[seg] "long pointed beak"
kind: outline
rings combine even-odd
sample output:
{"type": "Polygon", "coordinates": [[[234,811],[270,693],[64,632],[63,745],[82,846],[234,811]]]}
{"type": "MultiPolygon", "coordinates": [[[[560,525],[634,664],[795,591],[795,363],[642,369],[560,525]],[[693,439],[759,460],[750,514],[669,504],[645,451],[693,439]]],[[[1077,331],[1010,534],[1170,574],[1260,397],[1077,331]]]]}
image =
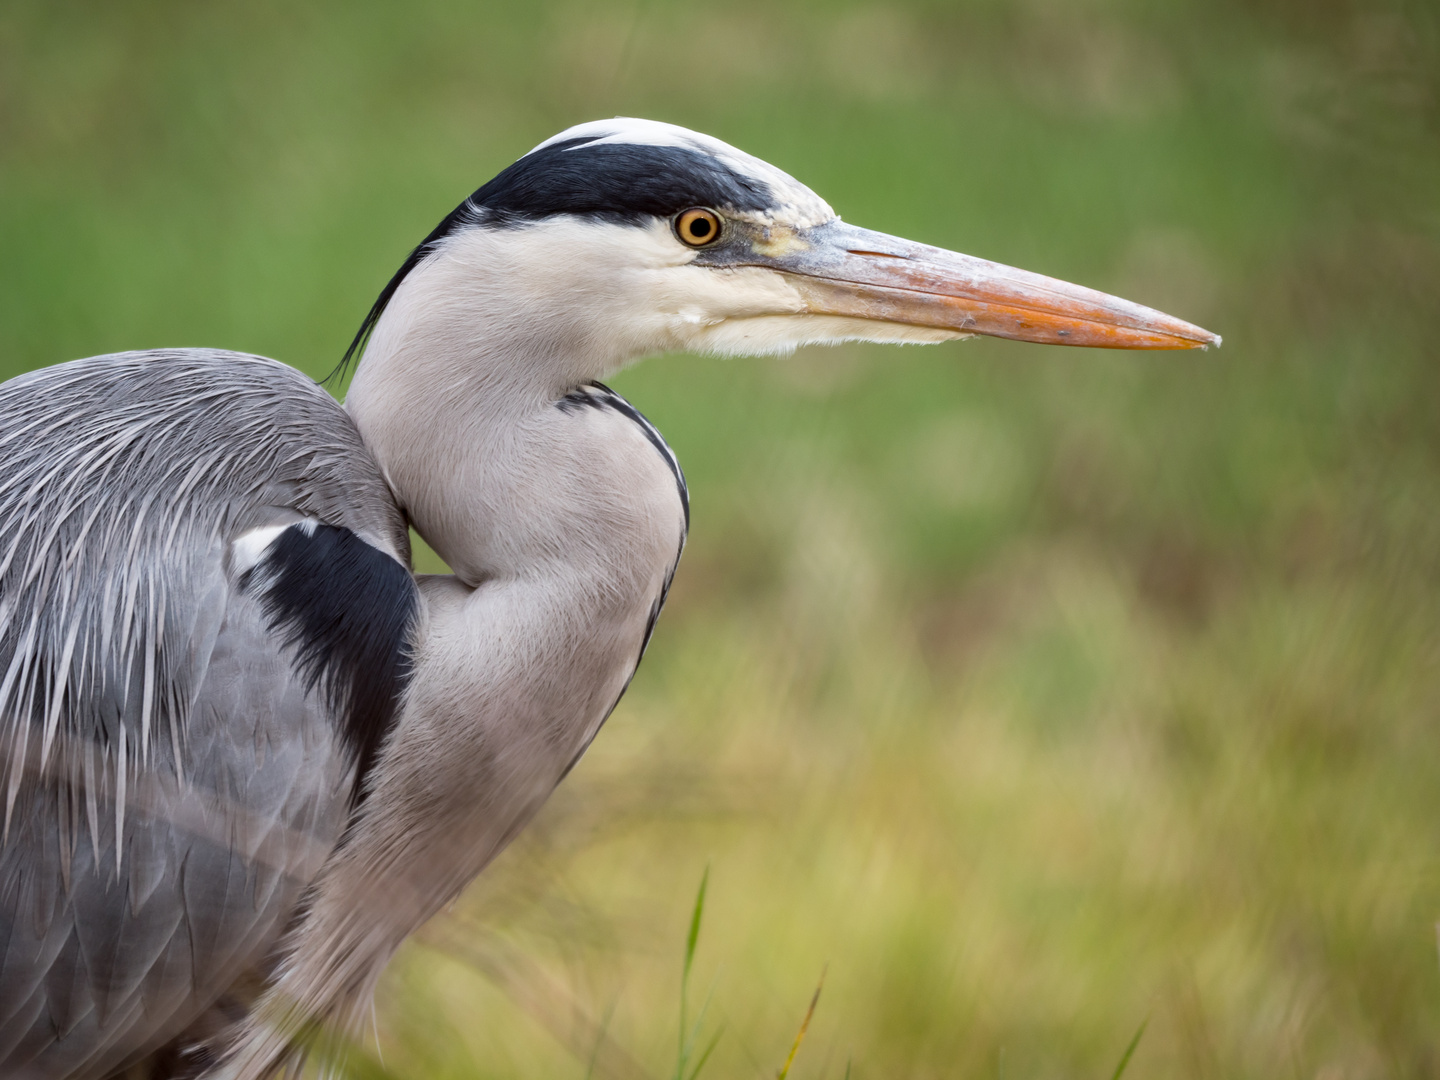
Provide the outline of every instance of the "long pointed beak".
{"type": "Polygon", "coordinates": [[[837,220],[814,228],[772,253],[757,245],[766,265],[783,273],[802,296],[810,312],[1052,344],[1127,349],[1190,349],[1221,345],[1220,336],[1167,314],[1100,292],[1019,269],[849,225],[837,220]]]}

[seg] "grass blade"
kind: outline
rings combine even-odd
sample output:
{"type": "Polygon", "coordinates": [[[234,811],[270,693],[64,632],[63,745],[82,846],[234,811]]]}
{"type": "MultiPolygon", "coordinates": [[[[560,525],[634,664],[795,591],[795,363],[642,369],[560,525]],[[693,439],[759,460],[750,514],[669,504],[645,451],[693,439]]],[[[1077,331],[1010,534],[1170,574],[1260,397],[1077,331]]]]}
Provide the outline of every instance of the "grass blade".
{"type": "Polygon", "coordinates": [[[1124,1052],[1110,1080],[1121,1080],[1124,1073],[1141,1039],[1148,1023],[1148,1016],[1140,1025],[1124,1052]]]}
{"type": "Polygon", "coordinates": [[[828,965],[822,971],[818,984],[791,1048],[790,1052],[783,1066],[777,1076],[777,1080],[785,1080],[789,1072],[807,1032],[810,1023],[814,1015],[823,986],[828,965]]]}
{"type": "Polygon", "coordinates": [[[586,1069],[584,1080],[593,1080],[596,1068],[618,1000],[612,1000],[600,1023],[586,1069]]]}
{"type": "Polygon", "coordinates": [[[709,865],[702,874],[702,878],[698,891],[693,911],[686,943],[686,948],[684,962],[684,976],[688,978],[696,948],[703,915],[704,904],[708,883],[709,865]]]}
{"type": "MultiPolygon", "coordinates": [[[[700,1021],[696,1023],[695,1030],[691,1031],[688,1022],[688,984],[703,917],[704,904],[708,883],[709,867],[707,863],[698,890],[687,935],[680,992],[679,1041],[674,1080],[686,1080],[686,1070],[694,1037],[698,1032],[700,1021]]],[[[704,1008],[700,1014],[703,1021],[704,1008]]]]}
{"type": "Polygon", "coordinates": [[[714,1035],[699,1058],[694,1068],[689,1075],[688,1080],[695,1080],[717,1045],[723,1033],[723,1027],[716,1031],[714,1035]]]}

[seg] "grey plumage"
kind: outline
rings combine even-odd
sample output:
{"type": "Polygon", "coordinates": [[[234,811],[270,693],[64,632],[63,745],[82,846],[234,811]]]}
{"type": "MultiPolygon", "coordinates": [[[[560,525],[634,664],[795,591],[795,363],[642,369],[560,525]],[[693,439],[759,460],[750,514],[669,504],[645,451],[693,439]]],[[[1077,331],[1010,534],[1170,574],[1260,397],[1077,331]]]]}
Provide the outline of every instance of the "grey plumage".
{"type": "Polygon", "coordinates": [[[375,302],[350,351],[365,350],[342,409],[300,373],[258,357],[198,351],[135,353],[78,361],[0,385],[0,1075],[40,1080],[129,1076],[254,1080],[297,1069],[306,1033],[354,1037],[390,955],[514,839],[589,744],[632,679],[670,585],[690,521],[681,469],[655,427],[600,382],[641,356],[680,349],[752,355],[849,340],[927,343],[984,333],[1026,340],[1132,348],[1203,347],[1220,339],[1190,324],[1080,287],[844,224],[821,198],[782,172],[723,143],[670,125],[620,119],[578,126],[539,146],[465,201],[412,253],[375,302]],[[451,575],[410,574],[407,522],[454,568],[451,575]]]}
{"type": "Polygon", "coordinates": [[[271,629],[256,591],[242,589],[230,544],[251,529],[307,519],[348,528],[394,558],[409,561],[405,523],[348,416],[329,396],[293,369],[260,358],[220,352],[176,351],[96,357],[20,377],[0,387],[0,746],[5,798],[5,841],[0,851],[0,1075],[99,1076],[173,1038],[247,971],[260,968],[297,899],[344,827],[352,762],[322,695],[311,691],[271,629]]]}

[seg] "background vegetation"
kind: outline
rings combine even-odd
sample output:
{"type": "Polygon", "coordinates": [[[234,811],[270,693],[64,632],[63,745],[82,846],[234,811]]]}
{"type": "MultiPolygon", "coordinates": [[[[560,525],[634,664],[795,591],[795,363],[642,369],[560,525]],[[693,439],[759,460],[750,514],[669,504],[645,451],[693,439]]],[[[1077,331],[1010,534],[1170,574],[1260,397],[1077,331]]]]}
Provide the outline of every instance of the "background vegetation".
{"type": "Polygon", "coordinates": [[[1079,281],[1167,309],[1226,335],[1218,354],[1113,355],[977,341],[922,350],[853,347],[758,362],[675,357],[649,362],[618,381],[680,452],[693,486],[694,536],[647,664],[595,747],[528,834],[391,969],[377,1015],[388,1070],[404,1078],[659,1076],[674,1072],[681,964],[697,882],[711,868],[706,913],[691,971],[690,1014],[713,992],[699,1041],[724,1026],[704,1076],[774,1076],[825,964],[825,991],[792,1077],[1107,1077],[1146,1019],[1128,1077],[1432,1077],[1440,1066],[1440,256],[1440,15],[1423,0],[797,0],[358,3],[0,0],[0,375],[112,349],[198,344],[257,351],[324,375],[402,255],[459,199],[533,144],[574,122],[622,112],[700,127],[775,162],[821,191],[848,220],[1079,281]]]}

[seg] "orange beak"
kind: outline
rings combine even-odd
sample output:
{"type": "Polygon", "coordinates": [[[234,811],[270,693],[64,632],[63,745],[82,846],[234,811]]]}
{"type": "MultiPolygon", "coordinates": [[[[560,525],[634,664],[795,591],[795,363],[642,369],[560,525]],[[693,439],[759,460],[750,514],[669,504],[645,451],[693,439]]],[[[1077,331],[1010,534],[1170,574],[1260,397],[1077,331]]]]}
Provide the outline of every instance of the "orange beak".
{"type": "Polygon", "coordinates": [[[1127,349],[1190,349],[1221,345],[1220,336],[1164,313],[1101,292],[985,260],[851,226],[837,220],[796,235],[782,254],[766,255],[752,262],[784,273],[804,299],[809,312],[1051,344],[1127,349]]]}

